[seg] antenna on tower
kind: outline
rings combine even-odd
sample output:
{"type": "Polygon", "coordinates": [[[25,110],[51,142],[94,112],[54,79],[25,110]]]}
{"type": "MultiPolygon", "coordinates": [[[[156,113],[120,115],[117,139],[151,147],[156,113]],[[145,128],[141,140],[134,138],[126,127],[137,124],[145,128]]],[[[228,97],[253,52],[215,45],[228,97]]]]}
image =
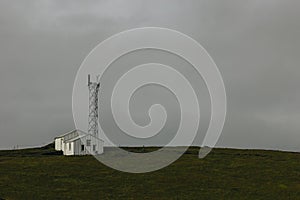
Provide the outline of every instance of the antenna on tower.
{"type": "Polygon", "coordinates": [[[88,74],[88,86],[89,86],[91,82],[90,81],[90,74],[88,74]]]}
{"type": "Polygon", "coordinates": [[[98,96],[100,85],[99,79],[97,76],[97,81],[95,82],[91,82],[90,75],[88,75],[88,80],[89,98],[89,107],[88,126],[88,133],[98,137],[98,96]]]}

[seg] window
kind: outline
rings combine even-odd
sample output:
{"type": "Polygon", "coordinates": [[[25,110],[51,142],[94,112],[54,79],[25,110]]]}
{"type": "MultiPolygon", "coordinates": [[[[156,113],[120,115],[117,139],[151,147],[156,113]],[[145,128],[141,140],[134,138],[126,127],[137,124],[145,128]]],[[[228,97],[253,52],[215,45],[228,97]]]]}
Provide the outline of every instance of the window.
{"type": "Polygon", "coordinates": [[[86,142],[87,142],[87,146],[91,146],[91,140],[88,139],[86,142]]]}
{"type": "Polygon", "coordinates": [[[96,151],[96,145],[93,145],[93,151],[96,151]]]}
{"type": "Polygon", "coordinates": [[[81,145],[81,151],[84,151],[84,145],[81,145]]]}
{"type": "Polygon", "coordinates": [[[69,151],[71,151],[71,143],[69,143],[69,151]]]}

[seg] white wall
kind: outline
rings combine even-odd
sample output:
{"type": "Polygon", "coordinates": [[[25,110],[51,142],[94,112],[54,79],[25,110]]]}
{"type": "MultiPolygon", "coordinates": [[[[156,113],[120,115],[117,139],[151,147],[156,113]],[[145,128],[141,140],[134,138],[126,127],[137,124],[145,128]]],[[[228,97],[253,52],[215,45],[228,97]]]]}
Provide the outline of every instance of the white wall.
{"type": "Polygon", "coordinates": [[[56,138],[55,141],[55,150],[60,151],[62,150],[62,138],[56,138]]]}
{"type": "Polygon", "coordinates": [[[104,151],[104,141],[100,140],[97,140],[97,147],[96,151],[97,149],[97,154],[102,154],[104,151]]]}
{"type": "Polygon", "coordinates": [[[65,143],[64,155],[74,155],[74,142],[67,142],[69,143],[65,143]]]}
{"type": "Polygon", "coordinates": [[[104,142],[92,136],[88,135],[86,137],[82,137],[82,138],[75,141],[74,142],[74,151],[75,155],[91,155],[102,154],[103,152],[103,150],[104,142]],[[87,140],[91,140],[91,145],[89,146],[87,146],[87,140]],[[84,149],[82,152],[81,148],[81,145],[84,145],[84,149]],[[94,152],[93,148],[93,145],[96,145],[96,149],[94,152]]]}

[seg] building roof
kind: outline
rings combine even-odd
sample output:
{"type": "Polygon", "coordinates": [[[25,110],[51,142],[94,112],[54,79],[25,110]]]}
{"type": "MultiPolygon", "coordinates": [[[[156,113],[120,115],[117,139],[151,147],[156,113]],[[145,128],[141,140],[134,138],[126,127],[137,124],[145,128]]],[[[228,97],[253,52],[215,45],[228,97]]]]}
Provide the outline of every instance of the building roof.
{"type": "Polygon", "coordinates": [[[76,131],[81,135],[86,133],[78,129],[75,129],[71,131],[63,134],[64,135],[56,136],[55,139],[64,137],[76,131]]]}
{"type": "Polygon", "coordinates": [[[73,142],[82,138],[87,137],[85,136],[90,136],[94,137],[94,138],[99,140],[103,142],[105,141],[91,134],[83,134],[85,135],[80,135],[74,138],[71,138],[71,139],[64,141],[68,143],[69,142],[73,142]]]}
{"type": "Polygon", "coordinates": [[[77,130],[75,129],[71,131],[63,134],[64,135],[56,136],[55,139],[64,137],[65,136],[77,130]]]}
{"type": "Polygon", "coordinates": [[[86,135],[80,135],[76,137],[65,141],[66,142],[71,142],[75,141],[84,137],[86,135]]]}

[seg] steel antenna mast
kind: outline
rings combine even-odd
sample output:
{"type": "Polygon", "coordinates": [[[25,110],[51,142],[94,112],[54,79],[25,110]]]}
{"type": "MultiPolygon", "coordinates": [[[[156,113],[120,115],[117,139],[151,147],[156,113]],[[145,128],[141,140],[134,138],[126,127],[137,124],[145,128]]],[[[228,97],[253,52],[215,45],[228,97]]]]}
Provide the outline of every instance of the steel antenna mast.
{"type": "Polygon", "coordinates": [[[88,126],[88,133],[98,137],[98,97],[100,85],[99,78],[98,76],[96,82],[91,82],[91,79],[89,74],[88,76],[88,80],[89,98],[89,107],[88,126]]]}

